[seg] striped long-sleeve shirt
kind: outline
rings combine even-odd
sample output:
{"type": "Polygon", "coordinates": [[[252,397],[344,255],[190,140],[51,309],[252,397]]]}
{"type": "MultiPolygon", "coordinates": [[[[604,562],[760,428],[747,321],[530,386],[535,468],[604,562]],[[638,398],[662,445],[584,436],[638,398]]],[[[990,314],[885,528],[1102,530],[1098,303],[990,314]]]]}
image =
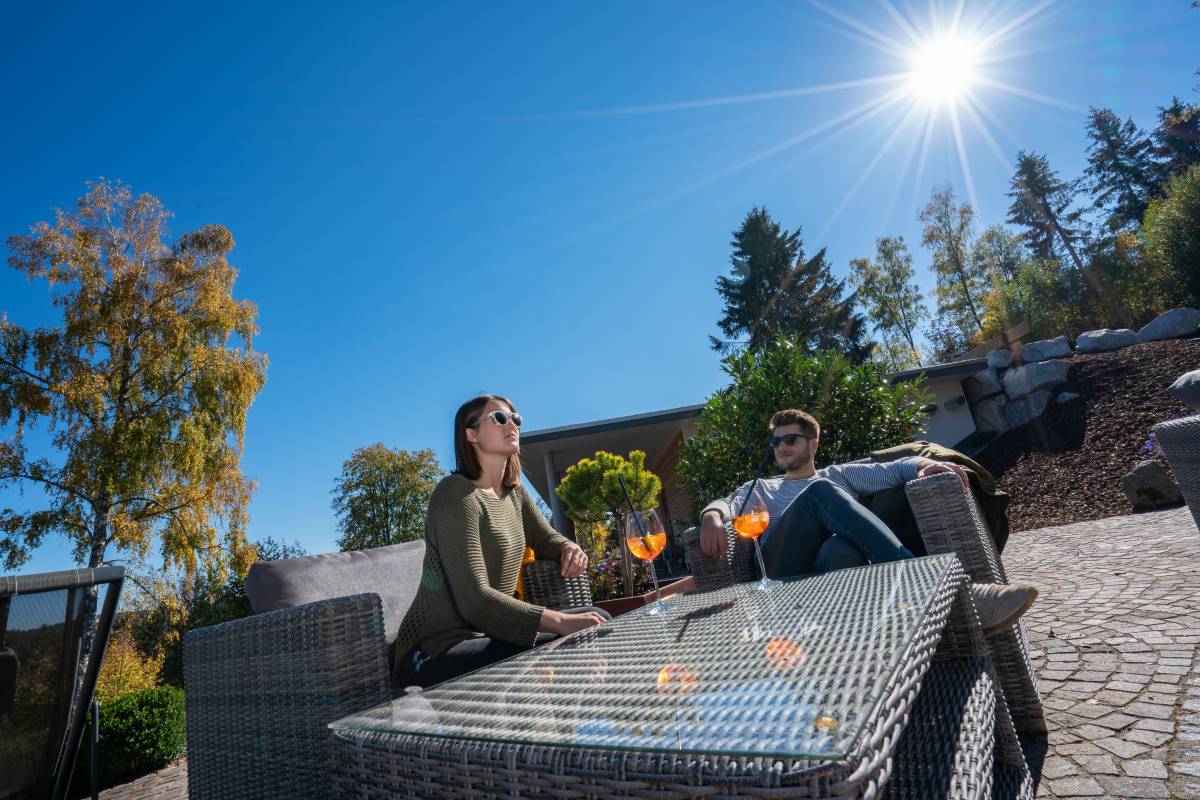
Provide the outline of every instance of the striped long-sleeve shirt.
{"type": "MultiPolygon", "coordinates": [[[[852,463],[830,466],[817,471],[811,478],[788,479],[782,475],[760,479],[755,492],[763,499],[770,516],[770,524],[760,539],[764,544],[772,533],[777,521],[792,502],[812,481],[822,477],[828,479],[857,498],[903,484],[917,477],[923,458],[907,457],[887,463],[852,463]]],[[[701,516],[711,510],[719,511],[726,522],[740,511],[753,481],[740,485],[730,496],[712,501],[703,510],[701,516]]]]}

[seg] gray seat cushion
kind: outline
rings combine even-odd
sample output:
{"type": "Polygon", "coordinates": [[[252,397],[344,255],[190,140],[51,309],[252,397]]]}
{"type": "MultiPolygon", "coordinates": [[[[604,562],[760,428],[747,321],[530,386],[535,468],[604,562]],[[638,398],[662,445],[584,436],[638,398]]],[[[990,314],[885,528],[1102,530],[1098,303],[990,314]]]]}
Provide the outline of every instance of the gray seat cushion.
{"type": "Polygon", "coordinates": [[[1174,397],[1189,406],[1194,410],[1200,411],[1200,370],[1194,370],[1181,376],[1168,388],[1168,392],[1174,397]]]}
{"type": "Polygon", "coordinates": [[[390,651],[401,623],[416,594],[422,572],[426,544],[423,540],[352,552],[341,552],[272,561],[260,561],[252,564],[246,579],[246,592],[255,613],[288,608],[322,600],[364,593],[375,593],[381,597],[385,632],[390,651]]]}

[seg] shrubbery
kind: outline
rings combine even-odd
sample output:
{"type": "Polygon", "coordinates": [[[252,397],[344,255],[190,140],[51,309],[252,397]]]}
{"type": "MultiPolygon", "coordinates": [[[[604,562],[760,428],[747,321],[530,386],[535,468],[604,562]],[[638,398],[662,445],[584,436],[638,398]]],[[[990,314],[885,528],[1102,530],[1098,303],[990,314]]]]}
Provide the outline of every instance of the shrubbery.
{"type": "MultiPolygon", "coordinates": [[[[100,788],[119,784],[162,768],[184,751],[186,742],[184,706],[184,693],[174,686],[159,686],[131,692],[101,704],[98,758],[100,788]]],[[[75,774],[75,793],[86,794],[89,783],[92,722],[89,717],[80,751],[75,774]]]]}
{"type": "Polygon", "coordinates": [[[776,410],[798,408],[813,414],[823,426],[817,466],[861,458],[876,450],[910,441],[922,430],[926,415],[921,409],[933,398],[911,381],[891,385],[882,366],[870,363],[855,366],[839,353],[828,351],[809,356],[782,338],[760,352],[743,351],[724,360],[723,368],[733,381],[707,400],[694,436],[684,442],[677,470],[693,500],[695,514],[714,497],[726,495],[735,487],[752,478],[765,453],[769,419],[776,410]]]}

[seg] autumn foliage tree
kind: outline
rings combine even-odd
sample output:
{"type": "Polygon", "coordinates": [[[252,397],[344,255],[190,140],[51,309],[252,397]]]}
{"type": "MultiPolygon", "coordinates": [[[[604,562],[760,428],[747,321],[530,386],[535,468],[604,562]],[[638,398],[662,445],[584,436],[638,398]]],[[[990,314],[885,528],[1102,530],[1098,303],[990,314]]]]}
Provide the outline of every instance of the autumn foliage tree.
{"type": "Polygon", "coordinates": [[[340,534],[338,545],[342,551],[358,550],[416,540],[423,537],[426,512],[429,499],[444,474],[432,450],[409,451],[401,449],[392,450],[380,443],[356,450],[345,462],[333,490],[332,508],[337,515],[340,534]]]}
{"type": "Polygon", "coordinates": [[[5,570],[20,567],[49,533],[65,534],[73,543],[76,561],[93,568],[105,562],[111,548],[139,559],[149,554],[156,540],[165,567],[180,568],[191,577],[199,566],[243,570],[254,558],[245,536],[248,503],[255,485],[240,469],[247,412],[265,380],[267,358],[251,348],[258,314],[253,303],[232,297],[236,271],[226,258],[235,245],[229,230],[210,224],[167,242],[169,212],[151,194],[134,195],[126,185],[102,180],[90,185],[73,212],[58,211],[53,222],[38,222],[28,235],[11,235],[9,264],[32,281],[45,281],[63,318],[58,326],[30,329],[0,318],[0,461],[0,486],[37,487],[45,507],[30,511],[0,509],[0,552],[5,570]],[[30,452],[26,432],[39,427],[47,433],[46,453],[30,452]]]}

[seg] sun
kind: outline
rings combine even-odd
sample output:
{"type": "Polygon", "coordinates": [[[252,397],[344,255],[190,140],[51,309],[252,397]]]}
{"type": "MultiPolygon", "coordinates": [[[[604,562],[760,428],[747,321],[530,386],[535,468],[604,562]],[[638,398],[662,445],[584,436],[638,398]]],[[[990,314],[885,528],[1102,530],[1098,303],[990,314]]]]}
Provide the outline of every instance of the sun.
{"type": "Polygon", "coordinates": [[[910,58],[912,68],[908,75],[908,88],[913,95],[931,104],[940,105],[952,105],[964,97],[970,90],[977,77],[976,71],[980,58],[978,43],[962,35],[946,35],[926,42],[914,49],[910,58]]]}

